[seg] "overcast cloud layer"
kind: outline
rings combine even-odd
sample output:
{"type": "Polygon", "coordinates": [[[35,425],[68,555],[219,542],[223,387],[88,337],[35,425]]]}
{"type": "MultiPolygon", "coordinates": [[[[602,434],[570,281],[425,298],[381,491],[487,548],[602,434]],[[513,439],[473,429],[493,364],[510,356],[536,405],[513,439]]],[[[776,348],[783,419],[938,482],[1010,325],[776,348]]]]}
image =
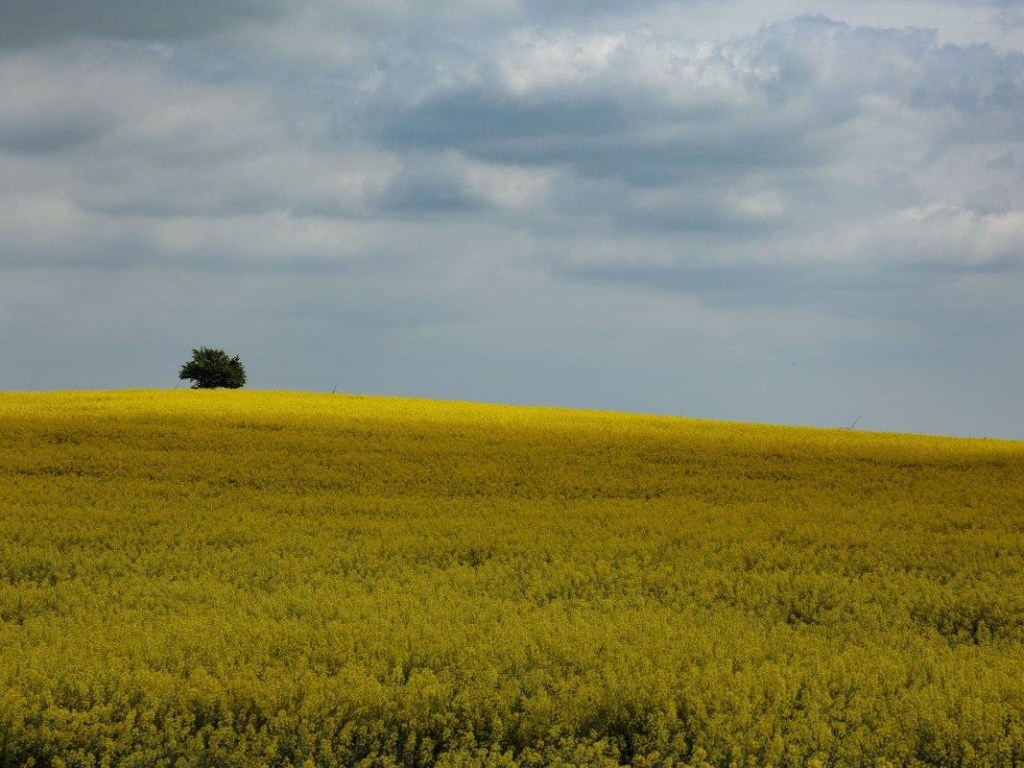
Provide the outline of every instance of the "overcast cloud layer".
{"type": "Polygon", "coordinates": [[[199,0],[0,0],[0,389],[171,387],[192,346],[219,346],[242,356],[254,388],[363,392],[621,409],[772,422],[863,428],[1024,438],[1024,14],[1009,0],[647,2],[492,0],[453,1],[199,0]]]}

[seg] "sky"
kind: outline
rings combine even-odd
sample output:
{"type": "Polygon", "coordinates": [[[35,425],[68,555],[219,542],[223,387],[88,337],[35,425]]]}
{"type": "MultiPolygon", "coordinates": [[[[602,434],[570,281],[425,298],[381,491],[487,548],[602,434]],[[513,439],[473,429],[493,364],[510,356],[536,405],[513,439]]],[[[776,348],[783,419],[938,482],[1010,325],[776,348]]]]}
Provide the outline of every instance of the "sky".
{"type": "Polygon", "coordinates": [[[623,410],[743,421],[1024,439],[1024,8],[1018,0],[565,0],[88,0],[0,0],[0,390],[171,388],[194,347],[211,346],[242,356],[250,388],[379,394],[623,410]]]}

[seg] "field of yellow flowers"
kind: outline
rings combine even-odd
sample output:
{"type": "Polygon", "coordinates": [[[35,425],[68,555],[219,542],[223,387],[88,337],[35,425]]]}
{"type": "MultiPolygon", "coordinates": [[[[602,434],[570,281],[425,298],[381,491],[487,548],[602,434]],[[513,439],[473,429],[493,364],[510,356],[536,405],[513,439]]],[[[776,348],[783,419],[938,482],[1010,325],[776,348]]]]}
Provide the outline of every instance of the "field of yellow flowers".
{"type": "Polygon", "coordinates": [[[1024,444],[716,423],[675,418],[352,396],[226,391],[132,391],[0,395],[0,766],[387,766],[469,768],[473,766],[1024,766],[1024,444]]]}

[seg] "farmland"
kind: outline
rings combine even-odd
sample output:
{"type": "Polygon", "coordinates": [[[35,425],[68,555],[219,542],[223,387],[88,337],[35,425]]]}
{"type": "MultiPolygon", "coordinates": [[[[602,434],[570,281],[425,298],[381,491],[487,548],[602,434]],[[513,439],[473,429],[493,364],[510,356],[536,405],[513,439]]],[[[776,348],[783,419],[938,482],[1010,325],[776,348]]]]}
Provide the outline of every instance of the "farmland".
{"type": "Polygon", "coordinates": [[[1024,443],[769,427],[639,415],[366,397],[257,392],[128,391],[0,395],[0,766],[539,766],[543,765],[728,766],[1024,766],[1024,443]]]}

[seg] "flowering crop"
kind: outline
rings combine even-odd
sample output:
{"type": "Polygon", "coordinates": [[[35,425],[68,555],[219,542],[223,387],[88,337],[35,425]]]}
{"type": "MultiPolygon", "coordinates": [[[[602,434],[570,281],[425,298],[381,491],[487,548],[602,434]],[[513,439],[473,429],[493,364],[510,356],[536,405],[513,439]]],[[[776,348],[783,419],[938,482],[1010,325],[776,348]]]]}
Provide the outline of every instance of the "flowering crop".
{"type": "Polygon", "coordinates": [[[1024,444],[718,423],[676,418],[336,395],[209,391],[0,394],[0,766],[539,766],[543,765],[728,766],[1024,766],[1024,444]]]}

